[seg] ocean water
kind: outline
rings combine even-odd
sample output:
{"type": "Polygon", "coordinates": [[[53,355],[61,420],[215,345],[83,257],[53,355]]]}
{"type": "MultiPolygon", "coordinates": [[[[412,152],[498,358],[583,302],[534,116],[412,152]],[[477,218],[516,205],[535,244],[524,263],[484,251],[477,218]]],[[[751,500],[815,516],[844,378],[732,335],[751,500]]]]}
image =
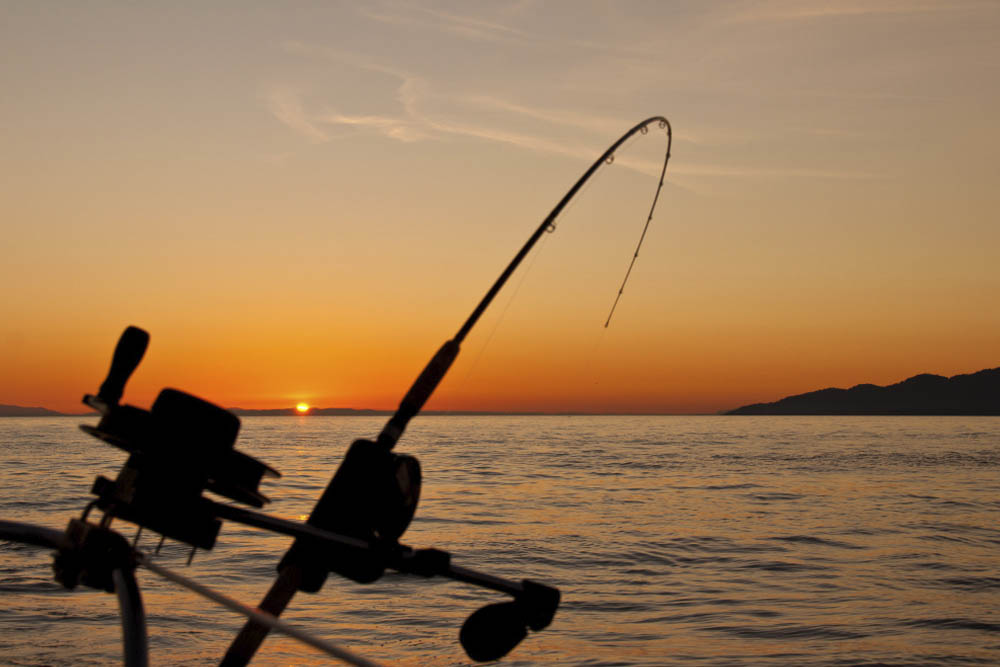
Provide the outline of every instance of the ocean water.
{"type": "MultiPolygon", "coordinates": [[[[564,600],[551,627],[531,635],[503,661],[510,665],[1000,665],[1000,418],[854,417],[509,417],[418,417],[397,448],[421,459],[425,477],[421,505],[403,542],[452,551],[454,562],[511,578],[532,578],[559,586],[564,600]]],[[[405,665],[469,665],[456,637],[466,615],[504,596],[442,579],[427,580],[391,573],[367,586],[332,576],[318,595],[298,594],[283,618],[378,662],[405,665]]],[[[120,630],[115,596],[88,590],[65,591],[51,579],[51,553],[31,547],[0,542],[0,663],[12,665],[105,665],[121,660],[120,630]]],[[[81,433],[74,418],[0,419],[0,518],[61,527],[83,509],[95,475],[114,476],[125,454],[81,433]]],[[[375,436],[381,417],[245,418],[238,446],[284,473],[263,489],[274,501],[267,510],[285,518],[304,519],[353,438],[375,436]]],[[[243,619],[141,569],[138,574],[148,617],[152,662],[157,665],[215,665],[243,619]]],[[[254,605],[272,581],[275,563],[291,540],[227,523],[213,552],[200,552],[186,568],[187,548],[167,541],[158,562],[254,605]]],[[[272,633],[254,665],[328,664],[327,656],[272,633]]],[[[146,532],[139,546],[152,551],[158,538],[146,532]]],[[[131,538],[135,528],[117,521],[115,525],[131,538]]]]}

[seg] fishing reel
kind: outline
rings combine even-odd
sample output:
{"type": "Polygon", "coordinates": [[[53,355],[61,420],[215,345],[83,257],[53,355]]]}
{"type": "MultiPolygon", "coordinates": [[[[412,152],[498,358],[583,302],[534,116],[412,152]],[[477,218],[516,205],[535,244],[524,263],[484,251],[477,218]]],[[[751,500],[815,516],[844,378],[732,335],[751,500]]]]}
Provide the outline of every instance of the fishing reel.
{"type": "Polygon", "coordinates": [[[422,481],[420,462],[413,456],[395,453],[375,441],[358,439],[349,447],[339,468],[309,517],[307,524],[332,532],[360,539],[372,545],[373,551],[361,551],[348,548],[305,544],[299,539],[280,561],[277,569],[281,571],[294,564],[301,570],[298,590],[314,593],[321,589],[330,570],[360,583],[370,583],[381,577],[387,565],[387,559],[377,557],[382,550],[388,558],[393,554],[401,537],[411,522],[418,504],[422,481]]]}
{"type": "Polygon", "coordinates": [[[214,503],[202,495],[207,490],[252,507],[261,507],[270,501],[257,489],[262,478],[280,476],[276,470],[234,448],[241,421],[231,412],[187,393],[173,389],[162,390],[149,411],[120,403],[125,384],[140,362],[148,345],[149,335],[144,330],[129,326],[119,339],[108,375],[96,395],[85,395],[82,401],[102,414],[97,426],[81,425],[82,430],[130,454],[115,480],[99,476],[91,489],[98,499],[93,503],[110,517],[118,517],[195,547],[210,550],[213,546],[223,523],[214,516],[214,503]]]}

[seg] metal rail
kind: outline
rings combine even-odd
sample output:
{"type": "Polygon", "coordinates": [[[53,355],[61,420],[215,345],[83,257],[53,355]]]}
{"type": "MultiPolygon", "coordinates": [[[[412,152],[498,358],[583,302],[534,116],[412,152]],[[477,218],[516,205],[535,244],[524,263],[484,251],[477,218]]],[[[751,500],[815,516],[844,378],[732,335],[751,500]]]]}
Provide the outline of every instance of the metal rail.
{"type": "MultiPolygon", "coordinates": [[[[123,656],[125,667],[148,667],[148,637],[143,604],[139,588],[132,569],[122,567],[111,570],[111,577],[118,600],[123,636],[123,656]]],[[[0,540],[4,540],[59,550],[68,549],[73,545],[65,532],[32,524],[0,520],[0,540]]]]}
{"type": "Polygon", "coordinates": [[[250,607],[153,562],[148,556],[140,555],[140,564],[160,576],[180,585],[229,609],[273,630],[280,632],[352,665],[359,667],[378,667],[378,663],[366,659],[331,642],[314,637],[308,633],[265,612],[250,607]]]}

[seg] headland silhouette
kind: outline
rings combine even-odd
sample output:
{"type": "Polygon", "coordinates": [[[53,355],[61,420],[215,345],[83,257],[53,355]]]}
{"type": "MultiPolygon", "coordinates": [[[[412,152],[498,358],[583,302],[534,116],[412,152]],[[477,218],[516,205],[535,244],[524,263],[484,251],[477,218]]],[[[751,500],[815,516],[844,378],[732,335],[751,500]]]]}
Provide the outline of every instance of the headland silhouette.
{"type": "Polygon", "coordinates": [[[40,407],[25,407],[21,406],[0,404],[0,417],[20,417],[37,416],[41,417],[56,416],[64,416],[64,414],[59,412],[40,407]]]}
{"type": "Polygon", "coordinates": [[[1000,367],[949,377],[930,374],[920,374],[891,385],[860,384],[848,389],[830,388],[786,397],[774,402],[747,405],[724,413],[730,415],[992,415],[1000,415],[1000,367]]]}

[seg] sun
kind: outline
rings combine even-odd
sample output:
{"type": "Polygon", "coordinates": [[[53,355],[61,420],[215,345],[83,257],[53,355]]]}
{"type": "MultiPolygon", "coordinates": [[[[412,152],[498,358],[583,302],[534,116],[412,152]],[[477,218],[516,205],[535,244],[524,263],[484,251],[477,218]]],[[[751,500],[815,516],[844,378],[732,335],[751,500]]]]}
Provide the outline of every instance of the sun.
{"type": "Polygon", "coordinates": [[[310,405],[303,402],[301,402],[296,405],[295,409],[299,414],[303,414],[307,413],[310,409],[310,405]]]}

